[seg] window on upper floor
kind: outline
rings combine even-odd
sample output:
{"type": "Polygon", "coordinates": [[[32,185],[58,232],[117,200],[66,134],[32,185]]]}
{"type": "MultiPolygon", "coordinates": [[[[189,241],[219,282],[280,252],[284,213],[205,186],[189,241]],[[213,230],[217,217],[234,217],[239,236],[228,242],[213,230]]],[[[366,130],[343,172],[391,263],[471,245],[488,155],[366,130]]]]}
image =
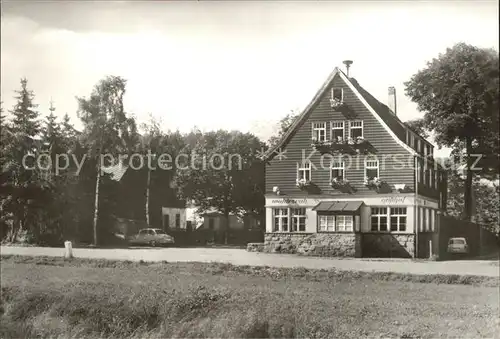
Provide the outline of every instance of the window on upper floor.
{"type": "Polygon", "coordinates": [[[307,161],[302,164],[299,165],[298,170],[298,175],[297,180],[311,181],[311,163],[308,161],[307,161]]]}
{"type": "Polygon", "coordinates": [[[419,139],[417,139],[417,146],[416,150],[419,154],[421,151],[421,140],[419,139]]]}
{"type": "Polygon", "coordinates": [[[361,120],[354,120],[349,122],[349,137],[352,138],[356,138],[360,137],[363,138],[363,121],[361,120]]]}
{"type": "Polygon", "coordinates": [[[326,122],[316,122],[312,123],[312,138],[317,141],[324,142],[322,141],[326,141],[326,122]]]}
{"type": "Polygon", "coordinates": [[[379,164],[378,160],[366,160],[365,163],[365,177],[367,180],[371,180],[375,178],[379,178],[379,164]]]}
{"type": "Polygon", "coordinates": [[[420,160],[418,160],[417,163],[417,182],[422,183],[423,181],[423,167],[420,160]]]}
{"type": "Polygon", "coordinates": [[[431,156],[433,156],[432,147],[431,145],[428,145],[426,146],[427,150],[426,155],[431,156]]]}
{"type": "Polygon", "coordinates": [[[415,147],[415,137],[413,133],[410,133],[410,147],[414,149],[415,147]]]}
{"type": "Polygon", "coordinates": [[[344,121],[332,121],[331,124],[331,140],[334,141],[338,141],[344,139],[345,137],[344,121]]]}
{"type": "Polygon", "coordinates": [[[423,173],[423,177],[424,175],[423,181],[424,185],[429,186],[430,186],[429,170],[428,167],[427,163],[424,158],[423,173]]]}
{"type": "Polygon", "coordinates": [[[345,163],[342,161],[340,161],[336,160],[338,161],[333,161],[331,164],[331,176],[330,180],[332,180],[336,178],[338,179],[342,179],[342,181],[345,177],[345,163]]]}
{"type": "Polygon", "coordinates": [[[331,99],[339,102],[343,102],[343,89],[338,87],[333,87],[331,90],[331,99]]]}

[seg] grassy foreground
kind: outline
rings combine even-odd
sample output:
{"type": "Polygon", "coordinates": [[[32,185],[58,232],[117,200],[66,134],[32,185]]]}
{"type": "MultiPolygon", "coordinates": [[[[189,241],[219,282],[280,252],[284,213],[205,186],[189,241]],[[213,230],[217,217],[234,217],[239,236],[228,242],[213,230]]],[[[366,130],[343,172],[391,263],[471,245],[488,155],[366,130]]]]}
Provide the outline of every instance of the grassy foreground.
{"type": "Polygon", "coordinates": [[[343,272],[331,270],[316,270],[237,266],[221,264],[183,263],[139,263],[81,259],[67,261],[57,258],[36,258],[12,256],[1,256],[1,338],[46,337],[75,338],[103,338],[227,337],[250,338],[283,337],[333,338],[344,337],[495,337],[498,329],[499,295],[497,278],[446,276],[418,276],[378,273],[343,272]]]}

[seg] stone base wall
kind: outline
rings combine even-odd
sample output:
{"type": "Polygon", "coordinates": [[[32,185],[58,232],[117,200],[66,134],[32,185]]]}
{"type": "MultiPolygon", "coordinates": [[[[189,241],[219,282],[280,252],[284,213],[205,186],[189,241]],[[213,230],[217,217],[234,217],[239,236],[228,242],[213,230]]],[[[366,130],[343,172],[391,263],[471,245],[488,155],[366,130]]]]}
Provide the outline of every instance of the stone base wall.
{"type": "Polygon", "coordinates": [[[248,243],[247,246],[247,251],[252,252],[263,252],[264,250],[264,243],[248,243]]]}
{"type": "Polygon", "coordinates": [[[410,258],[414,256],[414,234],[390,234],[368,233],[363,233],[362,240],[363,256],[366,257],[400,258],[410,258]]]}
{"type": "Polygon", "coordinates": [[[264,251],[272,253],[286,253],[291,254],[296,253],[301,255],[331,257],[361,257],[361,234],[349,233],[326,233],[304,234],[291,234],[269,233],[265,235],[264,251]]]}

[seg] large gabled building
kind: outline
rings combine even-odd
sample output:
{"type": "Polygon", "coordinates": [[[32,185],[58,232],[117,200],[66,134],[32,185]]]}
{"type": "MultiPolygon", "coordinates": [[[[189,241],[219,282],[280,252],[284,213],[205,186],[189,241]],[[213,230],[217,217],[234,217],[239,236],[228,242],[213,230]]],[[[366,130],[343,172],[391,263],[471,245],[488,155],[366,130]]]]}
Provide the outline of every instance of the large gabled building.
{"type": "Polygon", "coordinates": [[[335,68],[309,104],[295,121],[277,145],[266,154],[266,228],[265,251],[330,256],[348,256],[411,257],[417,256],[416,248],[427,256],[437,231],[438,227],[438,214],[446,207],[446,181],[445,174],[433,159],[434,146],[419,135],[396,116],[396,89],[389,87],[389,107],[376,99],[359,85],[356,80],[348,76],[348,68],[351,62],[347,62],[347,73],[335,68]]]}

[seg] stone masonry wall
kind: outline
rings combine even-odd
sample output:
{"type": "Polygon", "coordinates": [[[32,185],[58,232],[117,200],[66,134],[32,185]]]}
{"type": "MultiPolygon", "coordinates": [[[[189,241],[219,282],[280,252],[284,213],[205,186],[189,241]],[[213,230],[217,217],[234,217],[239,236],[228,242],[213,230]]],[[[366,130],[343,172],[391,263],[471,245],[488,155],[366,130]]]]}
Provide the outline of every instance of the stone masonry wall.
{"type": "Polygon", "coordinates": [[[364,233],[362,237],[363,257],[404,258],[409,258],[414,256],[414,234],[396,234],[364,233]]]}
{"type": "Polygon", "coordinates": [[[269,233],[265,235],[264,251],[274,253],[296,253],[301,255],[331,257],[361,257],[361,235],[353,233],[325,233],[303,234],[269,233]]]}

